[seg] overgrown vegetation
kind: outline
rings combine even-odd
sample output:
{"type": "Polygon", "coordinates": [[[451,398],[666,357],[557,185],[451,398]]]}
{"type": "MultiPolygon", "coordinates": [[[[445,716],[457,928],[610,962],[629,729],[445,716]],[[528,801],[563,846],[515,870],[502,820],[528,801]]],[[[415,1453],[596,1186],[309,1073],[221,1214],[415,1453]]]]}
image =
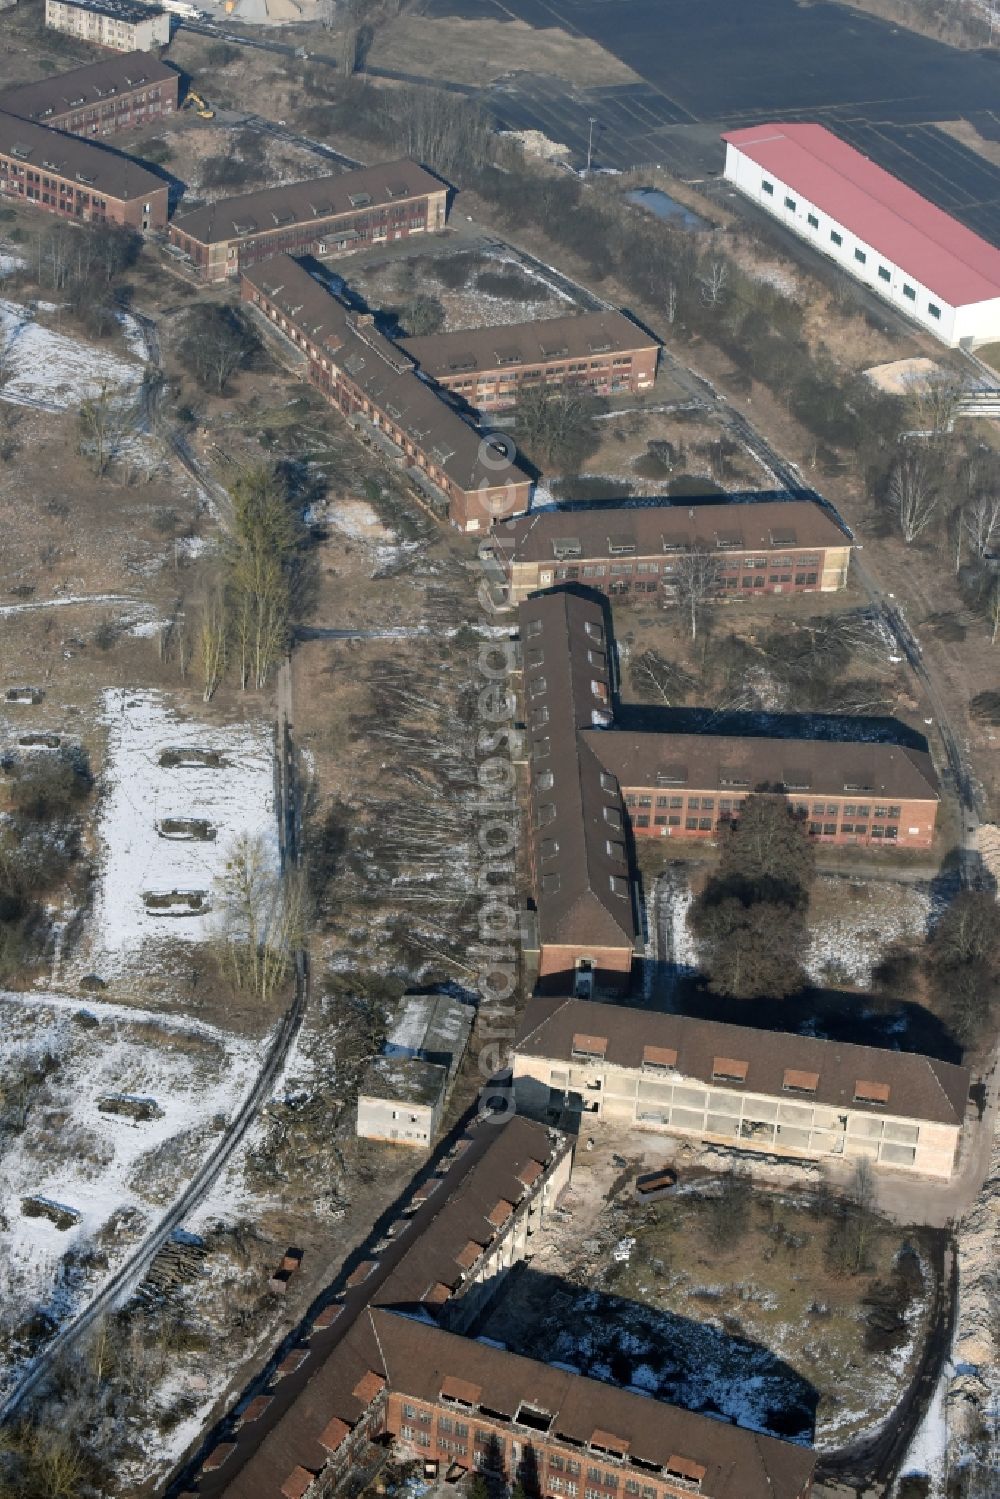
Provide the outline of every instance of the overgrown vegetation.
{"type": "Polygon", "coordinates": [[[9,815],[0,825],[0,979],[12,979],[43,954],[50,934],[45,907],[63,893],[80,856],[80,812],[91,792],[92,779],[85,753],[76,746],[30,752],[7,762],[9,815]]]}
{"type": "Polygon", "coordinates": [[[740,999],[759,997],[782,998],[802,988],[806,978],[799,958],[807,944],[807,911],[815,857],[802,820],[792,811],[782,795],[754,793],[745,799],[738,819],[722,832],[720,866],[691,907],[688,920],[699,941],[710,984],[717,993],[740,999]]]}
{"type": "Polygon", "coordinates": [[[996,1006],[1000,964],[1000,931],[998,927],[996,901],[990,893],[970,890],[959,893],[941,917],[928,940],[927,956],[931,984],[938,1004],[959,1038],[967,1045],[976,1043],[987,1030],[996,1006]]]}

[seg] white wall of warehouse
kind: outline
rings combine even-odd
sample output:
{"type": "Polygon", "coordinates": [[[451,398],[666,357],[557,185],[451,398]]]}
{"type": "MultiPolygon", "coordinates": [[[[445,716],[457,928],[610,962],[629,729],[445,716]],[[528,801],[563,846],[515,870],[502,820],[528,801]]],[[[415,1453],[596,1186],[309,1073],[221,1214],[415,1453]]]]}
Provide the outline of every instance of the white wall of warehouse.
{"type": "Polygon", "coordinates": [[[799,190],[793,189],[757,164],[731,143],[727,143],[725,175],[741,192],[851,276],[944,343],[953,347],[967,339],[978,345],[1000,339],[1000,297],[955,307],[875,250],[848,227],[816,207],[799,190]],[[831,234],[840,234],[841,245],[831,238],[831,234]],[[934,317],[931,307],[939,308],[940,316],[934,317]],[[770,183],[774,191],[768,194],[764,184],[770,183]],[[866,257],[863,263],[857,258],[856,250],[866,257]],[[888,280],[879,271],[888,272],[888,280]]]}

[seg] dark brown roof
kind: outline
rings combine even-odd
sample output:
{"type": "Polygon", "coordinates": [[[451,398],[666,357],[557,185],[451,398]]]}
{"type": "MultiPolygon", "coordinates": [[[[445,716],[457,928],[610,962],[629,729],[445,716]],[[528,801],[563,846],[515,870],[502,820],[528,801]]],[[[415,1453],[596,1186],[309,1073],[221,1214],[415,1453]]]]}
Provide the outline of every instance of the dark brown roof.
{"type": "Polygon", "coordinates": [[[104,103],[110,98],[152,84],[179,79],[177,72],[149,52],[132,51],[103,58],[85,66],[6,90],[0,96],[0,110],[43,123],[51,116],[104,103]]]}
{"type": "Polygon", "coordinates": [[[166,191],[167,183],[130,158],[108,148],[20,118],[12,114],[0,112],[0,153],[17,159],[34,169],[48,170],[57,175],[80,183],[93,192],[127,201],[149,196],[153,192],[166,191]]]}
{"type": "Polygon", "coordinates": [[[939,800],[938,781],[928,752],[879,742],[810,740],[773,737],[733,737],[704,734],[647,733],[617,730],[610,734],[591,732],[583,735],[602,765],[615,775],[622,787],[698,792],[707,791],[738,796],[765,787],[783,786],[792,799],[801,798],[806,805],[812,796],[853,796],[866,803],[879,800],[939,800]]]}
{"type": "Polygon", "coordinates": [[[365,1309],[372,1304],[417,1310],[428,1319],[437,1311],[421,1299],[433,1283],[460,1285],[464,1275],[456,1259],[472,1238],[487,1244],[496,1236],[486,1219],[501,1194],[517,1202],[526,1193],[517,1176],[534,1160],[549,1161],[558,1138],[543,1126],[515,1115],[504,1122],[489,1118],[470,1133],[468,1147],[459,1153],[443,1179],[431,1179],[439,1189],[425,1200],[367,1277],[345,1296],[344,1310],[307,1364],[276,1384],[274,1404],[256,1423],[239,1431],[239,1450],[225,1467],[229,1483],[201,1481],[202,1492],[237,1499],[256,1499],[275,1493],[296,1464],[319,1470],[327,1456],[319,1442],[335,1416],[352,1426],[364,1412],[367,1402],[357,1394],[374,1388],[371,1375],[386,1373],[365,1309]]]}
{"type": "Polygon", "coordinates": [[[657,340],[638,327],[630,318],[617,311],[598,311],[516,324],[429,335],[402,340],[402,345],[420,366],[432,377],[450,377],[479,370],[490,371],[554,360],[588,358],[595,355],[658,348],[657,340]]]}
{"type": "Polygon", "coordinates": [[[611,723],[611,684],[604,612],[599,602],[563,590],[535,596],[518,606],[524,687],[524,711],[531,761],[531,836],[534,841],[539,934],[542,942],[553,945],[591,942],[596,948],[632,946],[636,931],[630,880],[625,850],[623,805],[618,786],[576,731],[598,722],[611,723]]]}
{"type": "Polygon", "coordinates": [[[647,1048],[654,1047],[676,1052],[675,1072],[713,1086],[787,1098],[785,1072],[818,1074],[815,1092],[810,1095],[818,1104],[859,1107],[854,1094],[858,1082],[880,1082],[889,1094],[875,1105],[877,1112],[954,1125],[964,1120],[970,1080],[968,1069],[921,1055],[599,1003],[567,998],[561,1004],[530,1002],[521,1024],[515,1050],[523,1055],[569,1059],[574,1037],[581,1029],[599,1027],[607,1037],[606,1062],[617,1066],[641,1068],[647,1048]],[[717,1066],[729,1059],[745,1071],[745,1081],[731,1085],[713,1076],[717,1066]]]}
{"type": "Polygon", "coordinates": [[[318,345],[324,347],[351,380],[460,488],[466,491],[496,485],[511,477],[515,482],[528,484],[528,477],[513,462],[506,476],[502,467],[483,463],[483,435],[448,406],[428,383],[418,376],[408,358],[370,324],[351,313],[294,258],[281,254],[243,272],[244,279],[283,309],[288,317],[318,345]]]}
{"type": "Polygon", "coordinates": [[[316,220],[318,236],[324,222],[341,215],[358,212],[363,207],[380,206],[443,191],[445,185],[413,160],[403,159],[298,183],[286,184],[209,203],[176,219],[173,227],[180,233],[203,244],[224,242],[316,220]],[[350,200],[364,197],[364,204],[350,200]]]}
{"type": "Polygon", "coordinates": [[[635,555],[654,556],[686,547],[720,554],[720,558],[734,551],[771,551],[777,546],[814,548],[851,546],[852,542],[829,513],[811,501],[758,501],[739,503],[690,502],[583,506],[567,509],[538,511],[496,524],[492,536],[505,557],[524,562],[553,561],[560,547],[572,542],[580,557],[608,558],[625,554],[611,552],[611,543],[635,546],[635,555]]]}
{"type": "Polygon", "coordinates": [[[474,1170],[468,1173],[447,1197],[443,1197],[437,1215],[414,1242],[372,1300],[375,1305],[404,1307],[426,1300],[428,1290],[439,1283],[458,1290],[477,1259],[494,1239],[516,1204],[529,1190],[521,1178],[541,1171],[550,1158],[552,1145],[545,1131],[525,1120],[515,1120],[497,1132],[474,1170]],[[471,1255],[474,1244],[479,1254],[471,1255]]]}
{"type": "Polygon", "coordinates": [[[390,1385],[420,1400],[438,1401],[443,1391],[461,1391],[458,1396],[515,1418],[523,1401],[552,1418],[549,1430],[557,1440],[561,1435],[574,1444],[627,1453],[629,1458],[665,1470],[674,1458],[705,1468],[703,1491],[714,1499],[794,1499],[803,1493],[814,1467],[814,1454],[806,1448],[724,1423],[502,1350],[388,1312],[372,1311],[371,1317],[390,1385]]]}

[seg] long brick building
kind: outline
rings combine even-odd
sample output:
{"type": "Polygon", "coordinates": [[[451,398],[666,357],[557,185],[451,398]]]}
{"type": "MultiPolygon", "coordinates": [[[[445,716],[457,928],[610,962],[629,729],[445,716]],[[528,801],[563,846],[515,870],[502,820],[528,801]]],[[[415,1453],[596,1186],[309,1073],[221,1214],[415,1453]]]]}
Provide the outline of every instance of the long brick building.
{"type": "Polygon", "coordinates": [[[667,602],[674,597],[677,573],[692,552],[712,560],[715,594],[734,601],[769,594],[837,591],[846,584],[852,542],[830,514],[811,501],[757,501],[734,503],[681,500],[671,504],[640,502],[539,511],[496,527],[493,542],[496,556],[508,579],[512,601],[518,603],[537,590],[577,581],[612,596],[656,596],[667,602]]]}
{"type": "Polygon", "coordinates": [[[878,1165],[947,1180],[954,1171],[969,1100],[969,1069],[926,1056],[568,998],[539,998],[529,1002],[515,1046],[513,1068],[518,1108],[536,1118],[562,1120],[565,1112],[584,1115],[588,1132],[601,1121],[610,1127],[691,1137],[735,1149],[816,1160],[867,1157],[878,1165]]]}
{"type": "Polygon", "coordinates": [[[678,1499],[695,1491],[710,1499],[808,1499],[815,1459],[809,1449],[720,1422],[459,1335],[496,1294],[508,1267],[530,1251],[531,1241],[568,1179],[571,1157],[566,1136],[516,1116],[503,1123],[488,1119],[457,1143],[451,1160],[418,1189],[402,1218],[390,1227],[381,1259],[358,1264],[340,1296],[318,1313],[301,1344],[286,1351],[218,1429],[186,1491],[210,1499],[326,1499],[350,1472],[365,1468],[373,1445],[391,1440],[444,1475],[480,1471],[509,1481],[530,1476],[546,1499],[678,1499]]]}
{"type": "Polygon", "coordinates": [[[602,396],[649,391],[654,384],[659,350],[657,341],[619,311],[581,313],[519,324],[429,335],[402,340],[402,345],[424,372],[442,386],[462,396],[474,409],[491,410],[514,406],[523,387],[540,383],[550,386],[573,385],[602,396]]]}
{"type": "Polygon", "coordinates": [[[774,790],[784,795],[815,841],[842,846],[929,848],[933,841],[939,798],[936,776],[928,752],[891,743],[721,736],[710,734],[657,734],[619,731],[592,740],[600,762],[621,784],[633,836],[711,839],[720,825],[738,816],[744,798],[753,791],[774,790]]]}
{"type": "Polygon", "coordinates": [[[221,281],[277,254],[310,252],[320,247],[346,249],[439,231],[446,224],[447,187],[414,161],[402,160],[266,189],[209,203],[175,219],[169,229],[169,245],[208,281],[221,281]]]}
{"type": "Polygon", "coordinates": [[[613,684],[608,627],[600,603],[557,590],[522,603],[519,616],[524,684],[523,711],[530,765],[528,853],[535,896],[534,933],[525,946],[537,951],[539,985],[564,989],[569,980],[581,994],[624,989],[629,982],[637,934],[634,887],[627,845],[627,814],[616,777],[605,769],[585,730],[606,731],[612,724],[613,684]]]}
{"type": "Polygon", "coordinates": [[[33,122],[85,137],[103,137],[154,123],[175,113],[177,108],[180,74],[149,52],[131,51],[4,91],[0,96],[0,110],[33,122]]]}
{"type": "Polygon", "coordinates": [[[464,531],[485,531],[494,518],[527,509],[533,481],[518,466],[510,438],[482,433],[456,413],[418,373],[406,354],[378,332],[371,317],[350,312],[300,262],[281,254],[242,275],[241,296],[306,355],[309,378],[369,442],[400,467],[440,510],[464,531]]]}
{"type": "Polygon", "coordinates": [[[27,203],[45,211],[82,222],[122,224],[141,232],[165,227],[168,213],[168,188],[165,181],[140,164],[112,150],[5,113],[0,113],[0,196],[27,203]]]}
{"type": "Polygon", "coordinates": [[[529,597],[518,609],[523,688],[521,709],[529,769],[529,852],[536,933],[527,943],[528,953],[537,952],[539,987],[552,993],[570,988],[583,996],[627,985],[637,933],[629,840],[652,837],[710,840],[737,817],[747,796],[763,790],[782,795],[803,820],[811,838],[825,844],[926,849],[932,845],[939,802],[938,782],[928,752],[894,743],[855,741],[621,730],[614,723],[613,641],[602,600],[567,588],[529,597]]]}

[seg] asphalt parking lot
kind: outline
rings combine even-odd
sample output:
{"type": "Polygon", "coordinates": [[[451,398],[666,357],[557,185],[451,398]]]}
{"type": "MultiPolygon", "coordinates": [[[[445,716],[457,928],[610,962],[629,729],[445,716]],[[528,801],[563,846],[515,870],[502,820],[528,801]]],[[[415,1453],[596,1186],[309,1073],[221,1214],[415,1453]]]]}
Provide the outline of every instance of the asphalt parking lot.
{"type": "Polygon", "coordinates": [[[534,128],[570,147],[576,167],[586,163],[593,119],[593,167],[619,170],[659,164],[684,177],[698,178],[720,170],[724,153],[718,138],[722,130],[769,119],[815,119],[828,125],[981,234],[1000,244],[1000,170],[935,127],[935,122],[966,117],[989,139],[1000,140],[1000,51],[959,51],[832,3],[805,5],[789,0],[573,0],[430,0],[430,14],[518,18],[538,27],[555,27],[596,40],[640,75],[641,84],[582,89],[541,75],[520,74],[483,94],[482,101],[500,124],[513,129],[534,128]]]}

